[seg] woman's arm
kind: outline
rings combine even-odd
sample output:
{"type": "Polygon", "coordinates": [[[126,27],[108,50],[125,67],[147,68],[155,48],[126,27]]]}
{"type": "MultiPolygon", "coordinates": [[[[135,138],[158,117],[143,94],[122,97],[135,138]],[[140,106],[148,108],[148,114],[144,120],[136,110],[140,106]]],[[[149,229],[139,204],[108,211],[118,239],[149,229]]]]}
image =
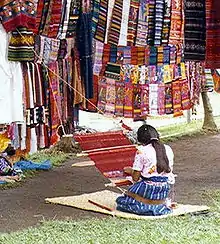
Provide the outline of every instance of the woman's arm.
{"type": "Polygon", "coordinates": [[[140,178],[141,174],[141,172],[136,170],[133,170],[132,167],[125,167],[124,170],[125,173],[131,175],[133,180],[133,181],[137,182],[140,178]]]}

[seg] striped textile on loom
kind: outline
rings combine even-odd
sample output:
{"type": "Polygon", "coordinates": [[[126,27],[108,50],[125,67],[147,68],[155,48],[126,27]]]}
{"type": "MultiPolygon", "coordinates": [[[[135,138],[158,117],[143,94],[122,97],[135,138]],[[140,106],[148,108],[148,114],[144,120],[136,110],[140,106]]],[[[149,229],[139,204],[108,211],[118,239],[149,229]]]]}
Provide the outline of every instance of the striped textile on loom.
{"type": "Polygon", "coordinates": [[[220,1],[218,0],[206,0],[206,68],[216,69],[220,69],[220,10],[220,1]]]}
{"type": "Polygon", "coordinates": [[[131,143],[128,139],[123,133],[122,131],[113,131],[109,132],[101,132],[86,134],[78,135],[74,135],[74,139],[80,144],[80,146],[84,151],[89,150],[93,150],[103,148],[119,146],[131,145],[131,143]]]}
{"type": "Polygon", "coordinates": [[[130,46],[134,46],[137,34],[138,15],[139,8],[139,4],[140,4],[139,0],[131,0],[130,5],[129,17],[128,22],[128,26],[127,41],[127,45],[130,46]]]}
{"type": "Polygon", "coordinates": [[[184,32],[185,40],[184,59],[187,60],[205,60],[205,50],[206,42],[205,44],[206,35],[206,31],[205,10],[205,0],[185,0],[185,28],[184,32]]]}
{"type": "Polygon", "coordinates": [[[127,166],[132,166],[134,158],[136,152],[136,148],[121,131],[113,131],[111,132],[103,132],[95,133],[80,135],[75,135],[74,138],[78,143],[79,141],[80,147],[84,150],[92,150],[89,154],[90,159],[94,161],[96,166],[106,177],[111,178],[124,177],[123,168],[127,166]]]}
{"type": "Polygon", "coordinates": [[[115,45],[118,45],[120,33],[121,24],[122,16],[123,0],[115,0],[115,2],[112,13],[112,17],[111,22],[109,27],[108,38],[108,43],[115,45]]]}

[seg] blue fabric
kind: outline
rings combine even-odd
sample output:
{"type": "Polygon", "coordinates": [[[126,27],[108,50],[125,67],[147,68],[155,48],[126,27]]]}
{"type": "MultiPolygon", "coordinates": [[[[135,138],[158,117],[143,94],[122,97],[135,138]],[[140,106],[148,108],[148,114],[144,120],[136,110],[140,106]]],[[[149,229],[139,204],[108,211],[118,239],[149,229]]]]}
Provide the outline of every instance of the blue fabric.
{"type": "Polygon", "coordinates": [[[0,181],[0,184],[5,184],[7,182],[5,181],[0,181]]]}
{"type": "Polygon", "coordinates": [[[47,170],[51,168],[52,168],[52,164],[51,164],[50,160],[47,160],[41,163],[34,163],[30,161],[19,161],[15,163],[13,167],[16,169],[17,168],[21,170],[47,170]]]}
{"type": "MultiPolygon", "coordinates": [[[[170,186],[167,181],[167,177],[153,177],[146,180],[142,180],[134,184],[130,187],[129,187],[128,191],[135,193],[147,199],[154,200],[163,200],[167,198],[169,193],[170,187],[170,186]]],[[[156,205],[145,204],[136,200],[133,198],[126,195],[122,196],[121,196],[116,199],[117,206],[117,210],[123,211],[124,212],[128,212],[140,215],[145,215],[152,216],[163,215],[171,213],[171,209],[166,206],[166,204],[162,204],[156,205]]]]}

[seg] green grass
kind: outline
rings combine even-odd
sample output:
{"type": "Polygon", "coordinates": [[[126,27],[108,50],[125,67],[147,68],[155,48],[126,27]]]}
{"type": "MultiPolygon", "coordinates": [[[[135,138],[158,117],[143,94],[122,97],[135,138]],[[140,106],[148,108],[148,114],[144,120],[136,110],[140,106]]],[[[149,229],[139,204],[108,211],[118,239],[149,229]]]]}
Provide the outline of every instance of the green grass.
{"type": "Polygon", "coordinates": [[[34,243],[51,244],[121,244],[132,244],[136,243],[141,244],[197,244],[218,244],[220,240],[220,213],[219,209],[220,197],[220,191],[213,192],[206,192],[204,197],[211,197],[210,201],[214,200],[215,204],[213,205],[212,212],[206,215],[199,215],[195,216],[191,215],[183,216],[151,221],[121,219],[113,217],[107,217],[103,219],[92,219],[77,221],[49,221],[43,222],[39,227],[31,228],[21,231],[8,234],[0,234],[0,243],[9,244],[30,244],[34,243]]]}
{"type": "MultiPolygon", "coordinates": [[[[202,130],[203,120],[193,120],[189,123],[184,123],[171,125],[167,126],[159,127],[158,130],[163,140],[175,140],[180,138],[181,137],[188,136],[188,137],[192,136],[196,136],[204,134],[204,133],[202,130]]],[[[220,127],[220,117],[215,117],[214,120],[219,129],[220,127]]]]}

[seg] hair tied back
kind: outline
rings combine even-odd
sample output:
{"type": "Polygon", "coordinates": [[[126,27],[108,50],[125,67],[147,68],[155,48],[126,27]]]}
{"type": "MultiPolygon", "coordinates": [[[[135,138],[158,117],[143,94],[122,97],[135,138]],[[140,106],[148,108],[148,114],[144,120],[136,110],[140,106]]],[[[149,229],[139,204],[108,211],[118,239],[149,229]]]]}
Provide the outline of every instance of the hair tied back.
{"type": "Polygon", "coordinates": [[[156,138],[152,138],[150,139],[151,141],[154,140],[158,141],[159,139],[155,137],[156,138]]]}

